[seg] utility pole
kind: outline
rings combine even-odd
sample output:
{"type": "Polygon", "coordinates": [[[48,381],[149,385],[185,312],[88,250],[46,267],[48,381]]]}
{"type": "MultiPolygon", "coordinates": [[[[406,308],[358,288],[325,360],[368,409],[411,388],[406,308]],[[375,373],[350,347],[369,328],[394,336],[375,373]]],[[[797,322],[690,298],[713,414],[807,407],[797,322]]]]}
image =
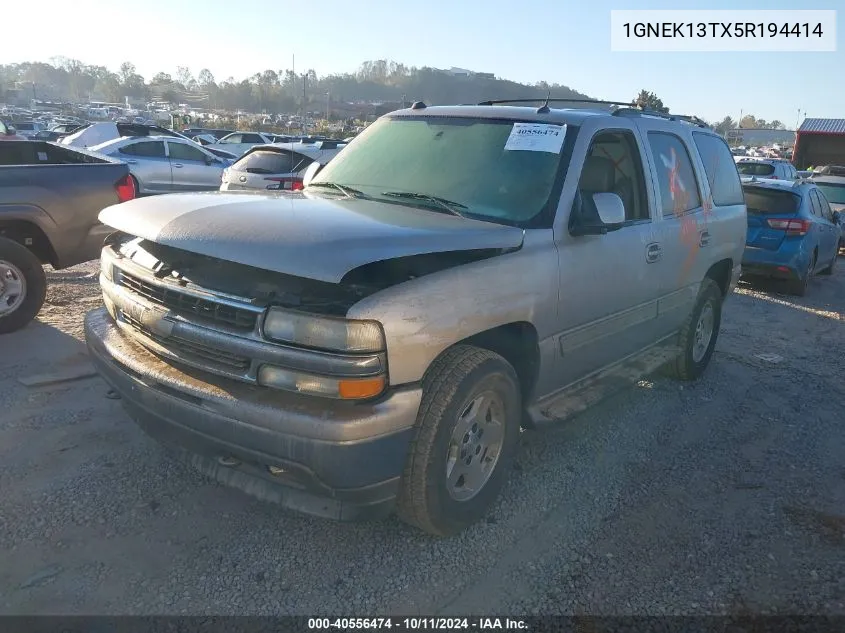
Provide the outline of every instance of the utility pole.
{"type": "Polygon", "coordinates": [[[331,96],[330,90],[326,92],[327,101],[326,102],[326,117],[327,125],[330,119],[330,94],[331,96]]]}
{"type": "Polygon", "coordinates": [[[303,133],[307,132],[306,131],[306,123],[307,113],[306,109],[307,91],[307,73],[302,74],[303,85],[303,89],[301,111],[301,125],[303,133]]]}

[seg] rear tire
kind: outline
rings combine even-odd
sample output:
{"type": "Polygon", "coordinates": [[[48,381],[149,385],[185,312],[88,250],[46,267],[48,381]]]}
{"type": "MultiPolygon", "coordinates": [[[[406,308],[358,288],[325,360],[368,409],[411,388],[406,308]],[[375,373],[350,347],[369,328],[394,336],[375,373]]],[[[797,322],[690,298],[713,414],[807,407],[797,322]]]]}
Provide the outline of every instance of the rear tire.
{"type": "Polygon", "coordinates": [[[791,295],[802,297],[806,295],[810,280],[813,276],[816,263],[816,259],[817,255],[815,253],[812,257],[808,268],[803,276],[799,279],[788,282],[787,290],[791,295]]]}
{"type": "Polygon", "coordinates": [[[0,334],[10,333],[25,327],[38,313],[45,302],[47,282],[43,266],[36,256],[25,247],[7,238],[0,238],[0,334]]]}
{"type": "Polygon", "coordinates": [[[520,387],[516,372],[504,358],[488,350],[468,345],[458,345],[447,350],[432,364],[423,380],[423,399],[417,416],[416,433],[409,450],[397,503],[397,513],[402,520],[432,535],[446,536],[458,533],[483,518],[497,498],[511,471],[518,444],[522,412],[520,387]]]}
{"type": "Polygon", "coordinates": [[[723,297],[719,286],[711,278],[705,278],[702,283],[694,306],[678,335],[678,343],[681,353],[664,368],[666,374],[678,380],[691,381],[698,379],[708,365],[716,344],[720,328],[723,297]]]}
{"type": "Polygon", "coordinates": [[[825,275],[827,276],[832,275],[838,258],[838,249],[834,254],[829,266],[819,272],[820,275],[825,275]]]}

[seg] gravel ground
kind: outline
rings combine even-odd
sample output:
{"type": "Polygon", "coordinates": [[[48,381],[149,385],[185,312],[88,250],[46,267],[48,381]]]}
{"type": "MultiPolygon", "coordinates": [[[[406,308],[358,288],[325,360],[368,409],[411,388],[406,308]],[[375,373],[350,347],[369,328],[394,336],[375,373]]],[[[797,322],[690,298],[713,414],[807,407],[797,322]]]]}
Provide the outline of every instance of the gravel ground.
{"type": "Polygon", "coordinates": [[[845,613],[845,433],[842,411],[845,358],[845,262],[834,277],[817,277],[805,299],[779,295],[777,287],[755,290],[742,285],[727,303],[718,349],[704,378],[690,386],[655,377],[566,423],[524,433],[520,460],[499,504],[485,522],[450,540],[433,540],[393,519],[375,523],[340,524],[295,515],[219,486],[172,461],[128,419],[97,377],[50,387],[26,388],[16,378],[79,362],[82,314],[97,303],[96,262],[50,274],[50,295],[37,323],[0,341],[0,613],[207,614],[600,614],[845,613]]]}

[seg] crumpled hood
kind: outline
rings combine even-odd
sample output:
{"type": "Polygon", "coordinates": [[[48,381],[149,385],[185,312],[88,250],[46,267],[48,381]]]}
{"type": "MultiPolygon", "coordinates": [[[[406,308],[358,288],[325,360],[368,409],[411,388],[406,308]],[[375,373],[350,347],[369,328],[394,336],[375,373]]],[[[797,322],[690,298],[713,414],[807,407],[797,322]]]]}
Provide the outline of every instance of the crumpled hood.
{"type": "Polygon", "coordinates": [[[524,234],[522,229],[462,218],[424,209],[358,199],[332,199],[305,194],[255,194],[209,192],[145,197],[108,207],[98,215],[101,222],[120,231],[167,246],[267,270],[336,283],[350,271],[367,263],[420,254],[477,249],[513,249],[521,246],[524,234]]]}

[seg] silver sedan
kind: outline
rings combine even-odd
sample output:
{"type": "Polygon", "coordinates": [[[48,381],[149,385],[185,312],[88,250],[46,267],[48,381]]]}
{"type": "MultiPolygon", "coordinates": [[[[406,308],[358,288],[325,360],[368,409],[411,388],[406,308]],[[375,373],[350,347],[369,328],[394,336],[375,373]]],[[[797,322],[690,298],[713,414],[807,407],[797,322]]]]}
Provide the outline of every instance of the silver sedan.
{"type": "Polygon", "coordinates": [[[147,136],[145,137],[122,137],[88,148],[92,151],[107,155],[127,163],[139,194],[154,194],[189,191],[217,190],[220,186],[223,171],[232,162],[216,156],[195,143],[186,139],[166,136],[147,136]]]}

